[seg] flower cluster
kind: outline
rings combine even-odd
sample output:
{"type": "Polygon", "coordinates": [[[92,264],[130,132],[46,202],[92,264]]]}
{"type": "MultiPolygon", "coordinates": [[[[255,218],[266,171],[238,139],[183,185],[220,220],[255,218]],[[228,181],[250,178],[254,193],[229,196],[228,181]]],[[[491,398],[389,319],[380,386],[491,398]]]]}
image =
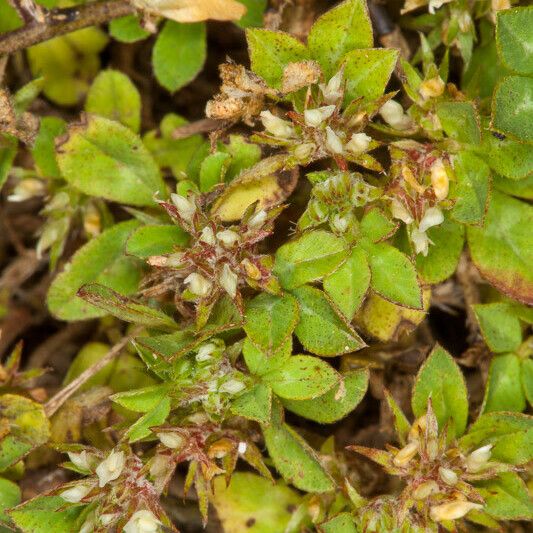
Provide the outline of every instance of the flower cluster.
{"type": "Polygon", "coordinates": [[[368,152],[380,146],[379,142],[373,139],[363,131],[370,120],[389,97],[385,97],[377,103],[368,104],[359,99],[344,107],[345,91],[344,72],[342,68],[326,83],[308,86],[304,106],[301,110],[295,105],[293,110],[287,113],[289,120],[284,119],[268,110],[264,110],[259,114],[265,131],[254,136],[255,141],[265,144],[285,147],[292,156],[301,164],[309,164],[310,162],[326,158],[333,158],[341,170],[347,170],[347,162],[351,161],[371,170],[381,171],[382,167],[368,152]]]}
{"type": "Polygon", "coordinates": [[[431,241],[427,235],[427,230],[444,222],[444,217],[441,207],[447,208],[451,206],[448,197],[450,180],[449,176],[453,171],[450,165],[431,144],[421,144],[414,141],[399,141],[390,146],[390,151],[392,162],[390,170],[391,180],[386,189],[385,193],[390,199],[390,209],[393,217],[405,223],[408,228],[408,233],[416,254],[427,255],[429,247],[431,241]]]}
{"type": "MultiPolygon", "coordinates": [[[[430,402],[428,402],[428,409],[426,414],[414,421],[406,437],[404,446],[400,448],[388,446],[388,452],[359,446],[350,446],[349,449],[364,455],[379,464],[390,474],[400,477],[405,482],[405,488],[395,502],[391,503],[394,519],[399,524],[408,516],[415,521],[430,519],[437,523],[448,523],[462,518],[471,511],[483,509],[484,501],[481,495],[472,484],[472,482],[494,478],[504,471],[512,469],[509,465],[491,461],[491,445],[486,445],[465,454],[450,438],[446,427],[439,433],[438,423],[430,402]]],[[[370,514],[382,505],[375,502],[370,503],[365,513],[370,514]]]]}
{"type": "Polygon", "coordinates": [[[327,222],[333,232],[339,234],[354,234],[357,226],[357,220],[355,212],[355,208],[366,206],[380,198],[383,190],[366,182],[361,174],[350,172],[324,172],[307,173],[307,178],[314,184],[307,209],[298,221],[298,227],[301,231],[327,222]]]}
{"type": "Polygon", "coordinates": [[[271,256],[257,254],[257,244],[273,231],[273,222],[283,208],[255,211],[255,206],[250,207],[238,225],[226,227],[203,210],[203,198],[192,194],[187,197],[177,194],[171,194],[172,202],[160,202],[171,217],[192,236],[191,246],[168,255],[150,257],[147,262],[158,270],[157,280],[164,279],[149,290],[145,294],[156,294],[161,289],[168,290],[169,283],[176,282],[175,299],[179,309],[187,313],[184,302],[195,302],[197,309],[196,325],[199,329],[206,323],[214,305],[222,295],[227,294],[235,303],[240,312],[243,312],[241,289],[246,284],[254,288],[275,293],[279,291],[279,286],[271,271],[273,262],[271,256]]]}
{"type": "Polygon", "coordinates": [[[146,479],[147,471],[139,457],[122,448],[117,447],[105,456],[99,450],[87,449],[75,452],[68,452],[70,462],[64,465],[88,476],[81,480],[73,482],[58,489],[58,495],[68,503],[90,503],[91,512],[88,513],[80,529],[80,533],[103,533],[117,528],[128,533],[155,533],[163,530],[163,525],[175,532],[159,502],[159,494],[152,483],[146,479]]]}

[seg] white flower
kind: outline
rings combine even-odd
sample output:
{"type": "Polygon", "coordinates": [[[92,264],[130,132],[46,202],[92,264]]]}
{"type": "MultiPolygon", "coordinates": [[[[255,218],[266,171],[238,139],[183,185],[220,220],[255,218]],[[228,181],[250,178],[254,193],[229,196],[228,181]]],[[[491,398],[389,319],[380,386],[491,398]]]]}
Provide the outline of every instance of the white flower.
{"type": "Polygon", "coordinates": [[[260,114],[261,120],[266,131],[271,134],[278,137],[284,138],[288,138],[294,136],[294,129],[290,123],[274,115],[269,111],[262,111],[260,114]]]}
{"type": "Polygon", "coordinates": [[[326,106],[314,109],[308,109],[304,111],[304,120],[306,125],[312,127],[317,127],[321,124],[326,120],[331,117],[335,110],[336,106],[333,105],[326,106]]]}
{"type": "Polygon", "coordinates": [[[217,348],[215,344],[213,343],[206,343],[200,347],[196,356],[196,361],[199,362],[207,361],[207,360],[211,359],[212,355],[216,349],[217,348]]]}
{"type": "Polygon", "coordinates": [[[341,216],[338,214],[336,214],[331,221],[331,223],[333,227],[338,233],[342,233],[346,232],[347,228],[348,228],[349,220],[347,216],[341,216]]]}
{"type": "Polygon", "coordinates": [[[366,134],[361,132],[352,134],[350,141],[346,144],[345,148],[349,151],[356,155],[360,154],[368,150],[372,138],[366,134]]]}
{"type": "Polygon", "coordinates": [[[343,147],[341,139],[339,137],[330,126],[326,126],[326,146],[332,153],[337,154],[342,154],[343,150],[343,147]]]}
{"type": "Polygon", "coordinates": [[[214,232],[211,226],[207,225],[209,226],[204,227],[199,238],[200,241],[210,245],[213,246],[216,244],[214,232]]]}
{"type": "Polygon", "coordinates": [[[443,162],[441,158],[438,158],[432,165],[430,169],[431,179],[432,184],[435,195],[437,200],[441,201],[445,199],[448,195],[449,189],[449,178],[445,167],[443,162]]]}
{"type": "Polygon", "coordinates": [[[458,479],[458,475],[452,470],[448,468],[443,467],[439,467],[439,474],[441,479],[448,485],[453,486],[457,483],[458,479]]]}
{"type": "Polygon", "coordinates": [[[343,79],[343,73],[341,69],[328,81],[327,85],[320,84],[320,88],[324,97],[325,102],[329,104],[334,104],[342,97],[342,93],[341,86],[343,79]]]}
{"type": "Polygon", "coordinates": [[[439,225],[444,221],[444,217],[442,211],[436,207],[432,207],[427,209],[422,218],[419,225],[418,229],[422,232],[426,232],[431,227],[439,225]]]}
{"type": "Polygon", "coordinates": [[[394,458],[393,461],[394,464],[399,467],[407,465],[414,456],[418,453],[419,447],[419,441],[415,440],[410,442],[399,451],[394,458]]]}
{"type": "Polygon", "coordinates": [[[200,274],[196,273],[192,273],[184,279],[184,283],[189,284],[189,290],[194,294],[201,297],[205,296],[210,292],[212,284],[205,277],[200,274]]]}
{"type": "Polygon", "coordinates": [[[112,451],[108,457],[97,466],[96,473],[99,479],[99,487],[104,487],[107,483],[116,479],[121,475],[125,464],[125,455],[123,451],[116,452],[112,451]]]}
{"type": "Polygon", "coordinates": [[[431,507],[430,512],[431,519],[436,522],[459,519],[465,516],[469,512],[474,509],[480,509],[484,506],[464,500],[457,500],[455,501],[431,507]]]}
{"type": "Polygon", "coordinates": [[[406,224],[412,223],[414,219],[407,209],[405,208],[404,204],[400,202],[397,198],[393,198],[391,202],[391,212],[393,217],[402,221],[406,224]]]}
{"type": "Polygon", "coordinates": [[[140,510],[133,514],[128,522],[124,525],[123,530],[126,533],[154,533],[160,530],[161,522],[151,511],[145,510],[140,510]]]}
{"type": "Polygon", "coordinates": [[[69,503],[75,503],[79,502],[92,490],[93,486],[92,484],[78,484],[74,486],[61,492],[59,496],[69,503]]]}
{"type": "Polygon", "coordinates": [[[157,436],[163,445],[171,449],[177,449],[182,447],[185,443],[185,438],[181,435],[177,433],[173,432],[169,432],[165,433],[161,432],[162,433],[157,433],[157,436]]]}
{"type": "Polygon", "coordinates": [[[228,248],[232,247],[238,242],[240,237],[238,233],[232,230],[227,229],[222,231],[221,231],[216,234],[217,239],[224,244],[228,248]]]}
{"type": "Polygon", "coordinates": [[[69,459],[75,466],[82,470],[86,470],[86,471],[90,470],[89,458],[85,449],[79,453],[72,452],[68,452],[69,459]]]}
{"type": "Polygon", "coordinates": [[[44,195],[46,191],[44,183],[41,180],[33,178],[28,178],[19,182],[15,187],[12,193],[7,197],[8,201],[17,202],[25,201],[34,197],[44,195]]]}
{"type": "Polygon", "coordinates": [[[221,273],[219,277],[219,282],[223,289],[229,294],[231,298],[235,298],[236,295],[238,278],[237,274],[233,272],[227,263],[224,263],[221,273]]]}
{"type": "Polygon", "coordinates": [[[247,448],[247,443],[242,441],[238,443],[238,453],[242,455],[243,454],[246,452],[247,448]]]}
{"type": "Polygon", "coordinates": [[[295,148],[293,153],[295,157],[301,160],[306,159],[316,150],[316,145],[313,143],[304,143],[299,145],[295,148]]]}
{"type": "Polygon", "coordinates": [[[196,210],[196,205],[192,202],[183,196],[175,193],[171,194],[171,199],[177,210],[181,218],[189,222],[191,221],[196,210]]]}
{"type": "Polygon", "coordinates": [[[259,210],[259,211],[252,215],[247,222],[247,225],[249,229],[257,229],[262,226],[265,222],[267,218],[267,214],[265,210],[259,210]]]}
{"type": "Polygon", "coordinates": [[[235,394],[241,391],[245,388],[245,384],[238,380],[234,379],[230,379],[222,384],[219,388],[219,392],[224,392],[230,394],[235,394]]]}
{"type": "Polygon", "coordinates": [[[401,104],[393,100],[387,100],[380,109],[379,113],[385,122],[395,129],[402,130],[408,129],[412,126],[412,122],[409,116],[405,113],[401,104]]]}
{"type": "Polygon", "coordinates": [[[411,230],[411,240],[414,246],[415,250],[415,254],[422,254],[423,256],[427,256],[429,249],[429,239],[426,233],[421,231],[416,227],[411,230]]]}
{"type": "Polygon", "coordinates": [[[445,85],[444,81],[439,77],[441,76],[437,76],[421,83],[419,90],[420,94],[424,100],[442,95],[444,91],[445,85]]]}
{"type": "Polygon", "coordinates": [[[487,462],[491,456],[492,443],[479,448],[474,451],[467,456],[466,461],[466,467],[469,472],[476,472],[480,470],[487,462]]]}
{"type": "Polygon", "coordinates": [[[421,484],[414,490],[412,494],[413,498],[419,500],[423,500],[432,494],[439,492],[439,487],[437,483],[433,480],[429,480],[421,484]]]}

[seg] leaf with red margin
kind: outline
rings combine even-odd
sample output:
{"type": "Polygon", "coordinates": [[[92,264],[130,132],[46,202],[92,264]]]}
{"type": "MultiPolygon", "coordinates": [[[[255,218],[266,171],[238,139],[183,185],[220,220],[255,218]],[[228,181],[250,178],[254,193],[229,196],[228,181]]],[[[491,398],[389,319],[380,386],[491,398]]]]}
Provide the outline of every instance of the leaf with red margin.
{"type": "Polygon", "coordinates": [[[468,227],[467,231],[469,247],[473,261],[483,277],[498,289],[510,297],[527,304],[533,304],[533,233],[533,208],[525,203],[495,191],[488,210],[484,227],[468,227]]]}

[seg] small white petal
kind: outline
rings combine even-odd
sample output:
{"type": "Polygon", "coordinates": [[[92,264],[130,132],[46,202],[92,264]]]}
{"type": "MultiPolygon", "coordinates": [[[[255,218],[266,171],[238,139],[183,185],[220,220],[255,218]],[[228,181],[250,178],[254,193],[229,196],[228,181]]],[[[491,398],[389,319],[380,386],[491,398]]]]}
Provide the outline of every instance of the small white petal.
{"type": "Polygon", "coordinates": [[[306,125],[312,127],[317,127],[321,124],[326,120],[331,117],[335,110],[336,106],[334,105],[330,105],[315,109],[309,109],[304,111],[304,120],[306,125]]]}
{"type": "Polygon", "coordinates": [[[327,85],[320,85],[320,88],[323,94],[326,103],[331,104],[335,104],[342,97],[342,93],[341,86],[343,79],[343,71],[339,71],[328,81],[327,85]]]}
{"type": "Polygon", "coordinates": [[[426,233],[421,231],[417,228],[413,228],[411,232],[411,240],[415,248],[415,254],[422,254],[423,256],[427,256],[429,249],[429,239],[426,233]]]}
{"type": "Polygon", "coordinates": [[[468,471],[472,472],[476,472],[480,470],[489,460],[491,456],[491,450],[493,446],[492,443],[484,446],[477,449],[468,455],[466,459],[466,466],[468,471]]]}
{"type": "Polygon", "coordinates": [[[207,226],[205,227],[204,227],[199,238],[200,241],[210,245],[213,246],[216,244],[214,232],[211,226],[207,226]]]}
{"type": "Polygon", "coordinates": [[[124,525],[123,530],[124,533],[154,533],[160,530],[161,522],[151,511],[145,510],[140,510],[133,514],[128,522],[124,525]]]}
{"type": "Polygon", "coordinates": [[[189,290],[194,294],[201,297],[206,296],[210,292],[212,284],[205,277],[200,274],[196,273],[192,273],[184,279],[184,283],[189,284],[189,290]]]}
{"type": "Polygon", "coordinates": [[[379,113],[385,122],[395,129],[402,130],[408,129],[412,126],[412,122],[409,116],[405,114],[404,110],[400,103],[393,100],[387,100],[380,109],[379,113]]]}
{"type": "Polygon", "coordinates": [[[81,501],[92,489],[94,485],[88,484],[78,484],[63,491],[58,495],[66,501],[70,503],[77,503],[81,501]]]}
{"type": "Polygon", "coordinates": [[[360,154],[368,150],[372,138],[364,133],[360,132],[361,133],[355,133],[351,136],[350,140],[346,145],[346,149],[356,155],[360,154]]]}
{"type": "Polygon", "coordinates": [[[313,143],[305,143],[298,145],[295,149],[293,153],[295,157],[301,160],[306,159],[313,154],[313,153],[316,149],[316,145],[313,143]]]}
{"type": "Polygon", "coordinates": [[[217,239],[221,242],[227,247],[232,247],[238,242],[240,238],[238,233],[232,230],[227,229],[222,231],[221,231],[216,234],[217,239]]]}
{"type": "Polygon", "coordinates": [[[339,137],[331,127],[327,126],[326,129],[326,146],[332,153],[337,154],[342,154],[343,150],[343,147],[341,139],[339,137]]]}
{"type": "Polygon", "coordinates": [[[219,282],[223,289],[229,294],[231,298],[235,298],[236,295],[238,278],[237,274],[233,272],[226,262],[223,266],[222,271],[219,277],[219,282]]]}
{"type": "Polygon", "coordinates": [[[414,219],[407,209],[405,208],[404,204],[400,202],[397,198],[393,198],[391,202],[391,212],[393,217],[402,221],[406,224],[412,223],[414,219]]]}
{"type": "Polygon", "coordinates": [[[69,459],[75,466],[83,470],[90,470],[89,458],[88,457],[87,452],[88,451],[84,450],[78,453],[72,452],[68,452],[69,459]]]}
{"type": "Polygon", "coordinates": [[[439,469],[439,473],[440,477],[447,485],[454,486],[458,481],[458,475],[452,470],[448,468],[440,467],[439,469]]]}
{"type": "Polygon", "coordinates": [[[186,221],[191,221],[196,210],[195,204],[183,196],[175,193],[171,194],[171,199],[177,210],[180,216],[186,221]]]}
{"type": "Polygon", "coordinates": [[[207,360],[211,359],[212,355],[216,349],[217,348],[215,344],[213,343],[208,343],[201,346],[198,351],[195,359],[199,362],[207,361],[207,360]]]}
{"type": "Polygon", "coordinates": [[[241,391],[245,388],[245,384],[238,380],[234,379],[230,379],[222,384],[219,388],[219,392],[224,392],[230,394],[235,394],[241,391]]]}
{"type": "Polygon", "coordinates": [[[247,444],[248,443],[240,441],[238,445],[238,453],[242,455],[243,454],[246,452],[247,448],[247,444]]]}
{"type": "Polygon", "coordinates": [[[249,229],[255,229],[253,230],[260,228],[265,222],[267,218],[267,214],[265,210],[259,210],[259,211],[253,214],[247,222],[247,225],[249,229]]]}
{"type": "Polygon", "coordinates": [[[444,217],[442,212],[438,207],[433,207],[426,210],[419,225],[419,229],[421,232],[425,232],[432,227],[440,224],[444,221],[444,217]]]}
{"type": "Polygon", "coordinates": [[[164,433],[157,433],[157,436],[163,445],[171,449],[177,449],[182,447],[185,443],[185,438],[181,435],[175,432],[168,432],[164,433]]]}
{"type": "Polygon", "coordinates": [[[106,485],[110,481],[117,479],[122,473],[125,463],[125,454],[121,451],[118,452],[112,451],[108,457],[97,466],[96,473],[99,479],[99,486],[102,487],[106,485]]]}
{"type": "Polygon", "coordinates": [[[271,134],[278,137],[285,138],[289,138],[294,136],[294,129],[290,123],[274,115],[269,111],[262,111],[260,114],[261,120],[266,131],[271,134]]]}

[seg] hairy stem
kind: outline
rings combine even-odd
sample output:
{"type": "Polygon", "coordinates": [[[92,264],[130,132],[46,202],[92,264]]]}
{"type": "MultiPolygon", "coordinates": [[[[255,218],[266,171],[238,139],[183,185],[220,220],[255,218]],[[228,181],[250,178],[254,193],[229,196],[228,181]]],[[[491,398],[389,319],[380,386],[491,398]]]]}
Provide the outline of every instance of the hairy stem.
{"type": "Polygon", "coordinates": [[[110,0],[112,1],[90,3],[85,5],[53,10],[46,12],[44,23],[33,21],[23,27],[0,36],[0,54],[9,54],[50,39],[68,33],[90,26],[104,23],[116,18],[133,13],[135,9],[127,0],[110,0]]]}

